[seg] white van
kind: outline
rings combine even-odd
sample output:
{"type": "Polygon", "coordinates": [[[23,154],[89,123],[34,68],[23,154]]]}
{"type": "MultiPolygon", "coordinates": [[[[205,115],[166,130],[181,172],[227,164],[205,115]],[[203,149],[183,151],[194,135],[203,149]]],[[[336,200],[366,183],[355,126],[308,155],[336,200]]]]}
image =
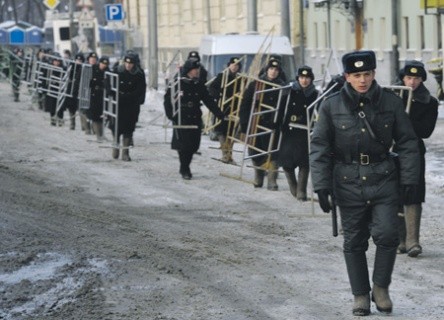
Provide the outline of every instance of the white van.
{"type": "Polygon", "coordinates": [[[288,38],[284,36],[270,36],[255,34],[227,34],[225,35],[206,35],[202,37],[201,43],[199,49],[199,53],[201,57],[201,62],[208,71],[208,80],[214,77],[225,68],[230,58],[234,56],[246,56],[246,62],[243,62],[243,70],[246,71],[257,53],[262,52],[264,56],[271,55],[280,55],[283,69],[286,75],[287,81],[293,81],[295,78],[296,70],[294,53],[288,38]]]}

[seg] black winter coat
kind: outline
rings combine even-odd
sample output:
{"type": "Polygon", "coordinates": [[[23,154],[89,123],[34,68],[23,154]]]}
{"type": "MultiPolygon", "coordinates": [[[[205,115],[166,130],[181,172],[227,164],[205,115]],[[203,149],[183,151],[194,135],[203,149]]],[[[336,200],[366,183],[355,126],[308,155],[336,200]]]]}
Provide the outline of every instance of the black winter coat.
{"type": "Polygon", "coordinates": [[[119,66],[118,71],[119,78],[118,125],[118,130],[119,134],[127,134],[131,135],[135,130],[136,123],[138,119],[140,111],[140,105],[143,100],[144,102],[146,91],[146,82],[144,72],[137,66],[130,72],[125,70],[124,66],[119,66]]]}
{"type": "MultiPolygon", "coordinates": [[[[429,90],[422,84],[414,91],[409,113],[409,117],[415,132],[418,138],[418,145],[420,153],[420,178],[418,188],[415,199],[411,199],[411,203],[403,203],[407,205],[412,204],[418,204],[425,201],[426,186],[425,179],[425,158],[426,148],[423,139],[429,138],[433,132],[435,127],[438,115],[438,103],[437,99],[431,96],[429,90]]],[[[407,104],[408,92],[405,92],[403,99],[405,107],[407,104]]],[[[398,150],[398,148],[395,144],[394,152],[398,150]]]]}
{"type": "MultiPolygon", "coordinates": [[[[192,153],[196,152],[200,146],[202,122],[201,100],[209,110],[219,118],[223,118],[223,113],[217,106],[214,100],[203,83],[183,76],[180,80],[180,108],[178,103],[173,107],[171,100],[172,91],[170,86],[167,90],[164,97],[164,105],[165,113],[168,119],[172,120],[174,125],[196,126],[196,128],[175,128],[173,134],[171,148],[177,150],[192,153]]],[[[174,91],[179,90],[177,83],[174,91]]]]}
{"type": "Polygon", "coordinates": [[[105,83],[105,72],[110,70],[107,67],[104,71],[99,68],[99,64],[92,65],[92,77],[90,81],[90,102],[89,115],[92,121],[97,122],[102,121],[103,109],[103,103],[105,83]]]}
{"type": "Polygon", "coordinates": [[[361,206],[372,203],[397,203],[399,199],[399,183],[404,185],[418,184],[419,178],[419,154],[416,135],[406,113],[401,99],[392,92],[382,88],[374,81],[372,86],[366,94],[360,95],[347,83],[339,92],[329,97],[321,104],[318,122],[315,124],[311,142],[310,163],[314,190],[328,189],[334,192],[338,205],[346,207],[361,206]],[[397,143],[399,158],[399,175],[394,160],[387,155],[393,140],[397,143]],[[362,120],[358,115],[358,111],[364,111],[369,122],[379,141],[372,139],[362,120]],[[360,162],[361,154],[365,154],[364,161],[368,160],[370,164],[365,165],[360,162]]]}
{"type": "MultiPolygon", "coordinates": [[[[319,93],[312,84],[304,90],[296,83],[290,92],[290,96],[288,105],[281,130],[282,138],[278,157],[280,166],[286,168],[307,167],[309,166],[308,143],[308,131],[304,129],[296,128],[288,126],[291,124],[307,125],[307,107],[311,105],[317,98],[319,93]]],[[[314,108],[311,108],[309,117],[311,117],[314,108]]]]}

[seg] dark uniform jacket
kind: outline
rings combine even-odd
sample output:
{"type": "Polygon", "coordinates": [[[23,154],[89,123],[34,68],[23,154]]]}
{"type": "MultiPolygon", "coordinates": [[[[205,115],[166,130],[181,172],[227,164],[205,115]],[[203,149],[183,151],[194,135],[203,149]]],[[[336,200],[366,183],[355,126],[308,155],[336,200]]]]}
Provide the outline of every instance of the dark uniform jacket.
{"type": "MultiPolygon", "coordinates": [[[[222,72],[217,75],[215,79],[211,84],[209,88],[209,91],[212,97],[217,101],[219,108],[221,108],[221,104],[225,102],[222,112],[227,116],[230,112],[230,107],[231,103],[226,102],[233,96],[235,87],[232,82],[238,77],[238,73],[234,74],[228,71],[226,74],[228,79],[224,79],[224,73],[222,72]],[[229,84],[225,90],[225,98],[224,95],[224,90],[223,85],[224,85],[223,81],[229,84]]],[[[227,120],[223,121],[213,130],[224,135],[227,135],[228,124],[227,120]]]]}
{"type": "MultiPolygon", "coordinates": [[[[433,132],[435,127],[438,115],[438,103],[437,99],[431,96],[429,91],[422,82],[421,85],[414,91],[409,113],[409,117],[415,132],[418,138],[418,146],[420,153],[420,163],[421,167],[419,184],[415,199],[411,199],[413,203],[405,203],[406,205],[411,204],[418,204],[425,201],[425,158],[426,148],[423,139],[429,138],[433,132]]],[[[405,107],[407,104],[408,92],[405,92],[403,98],[405,107]]],[[[394,150],[397,151],[399,147],[395,146],[394,150]]]]}
{"type": "Polygon", "coordinates": [[[118,130],[119,134],[132,134],[135,130],[136,123],[138,119],[140,111],[140,104],[144,101],[146,92],[146,81],[144,73],[136,64],[132,71],[127,71],[123,65],[118,67],[119,82],[118,121],[118,130]]]}
{"type": "Polygon", "coordinates": [[[104,71],[99,68],[99,64],[92,65],[92,77],[90,83],[90,104],[89,113],[91,120],[97,122],[101,121],[103,112],[103,102],[105,83],[105,72],[110,70],[107,67],[104,71]]]}
{"type": "Polygon", "coordinates": [[[383,89],[374,81],[369,91],[363,95],[358,94],[348,83],[337,93],[327,98],[321,105],[318,122],[315,124],[311,142],[310,163],[314,190],[328,189],[334,191],[338,206],[360,206],[378,201],[397,202],[399,198],[399,183],[405,185],[414,185],[419,183],[419,156],[417,139],[400,98],[388,90],[383,89]],[[387,154],[394,140],[398,147],[400,173],[399,180],[395,161],[387,154]],[[359,110],[364,112],[376,136],[378,141],[372,139],[363,121],[358,115],[359,110]]]}
{"type": "MultiPolygon", "coordinates": [[[[247,132],[250,115],[252,110],[254,94],[255,92],[275,88],[284,85],[284,82],[279,78],[272,81],[268,80],[266,76],[262,76],[260,79],[264,81],[254,81],[250,83],[245,91],[239,113],[241,130],[242,134],[247,132]],[[275,86],[271,85],[270,83],[277,85],[275,86]]],[[[275,90],[273,91],[262,93],[262,104],[263,104],[277,108],[285,107],[284,102],[285,99],[281,99],[281,105],[278,106],[279,94],[279,90],[275,90]]],[[[275,113],[267,113],[252,121],[257,120],[257,125],[272,129],[275,127],[275,113]]],[[[257,136],[254,140],[254,146],[262,150],[269,150],[270,134],[257,136]]],[[[261,165],[267,160],[265,156],[257,156],[253,158],[257,165],[261,165]]],[[[260,94],[256,95],[257,100],[254,105],[256,112],[259,102],[260,94]]],[[[258,151],[251,148],[249,150],[249,154],[252,155],[258,154],[258,151]]],[[[275,138],[273,144],[275,148],[278,141],[278,134],[275,134],[275,138]]],[[[277,159],[277,154],[273,152],[272,157],[273,161],[277,159]]],[[[256,132],[261,132],[261,129],[258,128],[256,132]]]]}
{"type": "MultiPolygon", "coordinates": [[[[280,166],[288,168],[295,168],[299,166],[308,167],[309,163],[308,148],[308,132],[306,129],[290,127],[290,124],[293,124],[307,126],[307,121],[311,120],[307,118],[307,107],[311,105],[318,97],[318,92],[313,84],[309,85],[304,91],[300,86],[296,81],[290,92],[289,102],[281,129],[282,139],[279,151],[279,162],[280,166]]],[[[310,118],[314,109],[310,108],[310,118]]]]}
{"type": "MultiPolygon", "coordinates": [[[[172,140],[172,149],[187,151],[193,153],[199,149],[201,136],[202,120],[201,101],[206,105],[209,110],[219,118],[223,118],[223,113],[217,106],[214,100],[203,83],[198,80],[190,79],[184,76],[180,80],[180,90],[179,94],[180,98],[180,112],[173,114],[179,109],[179,105],[173,106],[171,102],[171,97],[172,91],[170,86],[164,95],[164,105],[165,113],[168,119],[172,120],[174,125],[186,125],[197,126],[193,128],[174,129],[172,140]]],[[[179,90],[177,83],[174,91],[179,90]]]]}

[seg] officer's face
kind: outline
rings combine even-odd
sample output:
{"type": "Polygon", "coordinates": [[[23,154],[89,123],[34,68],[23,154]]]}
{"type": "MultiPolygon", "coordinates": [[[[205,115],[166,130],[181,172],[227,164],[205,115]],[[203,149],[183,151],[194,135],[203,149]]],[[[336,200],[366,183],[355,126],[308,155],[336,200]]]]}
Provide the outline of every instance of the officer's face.
{"type": "Polygon", "coordinates": [[[267,78],[271,80],[272,80],[276,79],[279,75],[279,68],[275,67],[269,67],[267,70],[267,78]]]}
{"type": "Polygon", "coordinates": [[[91,57],[88,59],[88,63],[91,65],[95,65],[97,62],[97,58],[95,57],[91,57]]]}
{"type": "Polygon", "coordinates": [[[133,69],[134,65],[134,63],[130,62],[125,62],[125,68],[127,71],[131,71],[133,69]]]}
{"type": "Polygon", "coordinates": [[[229,65],[229,69],[231,73],[237,73],[239,69],[239,65],[237,63],[233,63],[229,65]]]}
{"type": "Polygon", "coordinates": [[[301,87],[304,88],[308,87],[311,83],[312,81],[310,77],[303,76],[299,76],[298,79],[298,81],[301,87]]]}
{"type": "Polygon", "coordinates": [[[194,68],[190,70],[187,74],[190,79],[194,79],[199,77],[199,68],[194,68]]]}
{"type": "Polygon", "coordinates": [[[367,71],[352,73],[345,73],[345,77],[347,82],[359,93],[366,93],[370,88],[375,77],[375,72],[374,70],[371,70],[367,71]]]}
{"type": "Polygon", "coordinates": [[[105,70],[106,69],[108,65],[102,62],[100,62],[99,65],[100,70],[105,70]]]}
{"type": "Polygon", "coordinates": [[[422,78],[421,77],[405,75],[403,79],[404,85],[409,87],[412,88],[413,91],[417,89],[422,82],[422,78]]]}

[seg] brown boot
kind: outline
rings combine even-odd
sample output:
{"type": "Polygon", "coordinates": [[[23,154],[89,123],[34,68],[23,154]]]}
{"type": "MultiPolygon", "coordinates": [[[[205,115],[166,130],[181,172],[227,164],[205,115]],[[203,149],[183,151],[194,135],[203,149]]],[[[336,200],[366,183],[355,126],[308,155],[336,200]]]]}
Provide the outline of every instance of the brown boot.
{"type": "Polygon", "coordinates": [[[284,168],[284,172],[290,189],[291,194],[296,198],[297,196],[297,186],[298,186],[294,170],[293,168],[284,168]]]}
{"type": "Polygon", "coordinates": [[[103,126],[101,122],[92,122],[93,130],[96,136],[97,140],[97,141],[101,142],[103,139],[103,126]]]}
{"type": "Polygon", "coordinates": [[[420,220],[421,220],[422,207],[421,204],[414,204],[405,206],[405,211],[404,216],[406,228],[406,247],[407,253],[409,257],[416,257],[422,253],[422,248],[419,243],[420,220]]]}
{"type": "Polygon", "coordinates": [[[389,294],[388,288],[384,288],[377,286],[379,285],[374,284],[372,294],[372,300],[375,302],[377,310],[383,313],[390,314],[392,311],[393,305],[391,300],[389,294]]]}
{"type": "Polygon", "coordinates": [[[272,191],[276,191],[278,190],[277,179],[278,171],[278,167],[276,162],[272,161],[269,169],[267,175],[267,181],[268,181],[267,185],[267,189],[272,191]]]}
{"type": "Polygon", "coordinates": [[[404,254],[407,252],[406,247],[406,227],[405,223],[404,214],[402,213],[398,213],[398,231],[400,242],[397,249],[397,254],[404,254]]]}
{"type": "Polygon", "coordinates": [[[123,141],[122,159],[124,161],[131,161],[131,159],[129,155],[129,150],[130,142],[131,138],[125,138],[124,136],[123,141]]]}
{"type": "Polygon", "coordinates": [[[366,316],[370,314],[370,298],[369,294],[364,294],[366,295],[355,295],[354,298],[354,302],[353,309],[352,311],[354,316],[366,316]]]}
{"type": "Polygon", "coordinates": [[[260,169],[253,169],[255,170],[254,187],[257,188],[261,188],[263,186],[264,176],[264,171],[260,169]]]}

